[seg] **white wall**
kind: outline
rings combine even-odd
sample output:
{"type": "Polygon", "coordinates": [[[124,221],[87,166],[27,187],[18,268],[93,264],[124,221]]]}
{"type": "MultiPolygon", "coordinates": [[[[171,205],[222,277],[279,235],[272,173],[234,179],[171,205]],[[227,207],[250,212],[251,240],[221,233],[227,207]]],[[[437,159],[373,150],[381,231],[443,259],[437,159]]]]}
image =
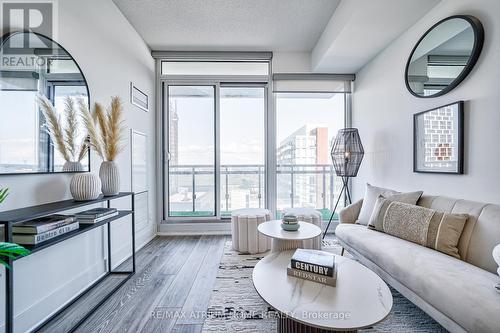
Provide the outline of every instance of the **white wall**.
{"type": "Polygon", "coordinates": [[[311,73],[311,52],[274,52],[272,64],[274,73],[311,73]]]}
{"type": "MultiPolygon", "coordinates": [[[[126,148],[117,160],[121,175],[121,191],[131,191],[130,142],[130,128],[147,134],[149,147],[149,201],[150,221],[148,225],[137,233],[136,246],[140,247],[156,233],[155,184],[155,112],[154,107],[155,95],[155,84],[154,63],[147,46],[111,0],[65,0],[58,2],[58,42],[68,50],[80,65],[89,85],[92,103],[97,102],[108,104],[111,96],[119,95],[124,102],[127,131],[126,136],[126,148]],[[131,80],[150,96],[151,108],[149,113],[140,110],[129,103],[129,87],[131,80]]],[[[15,311],[17,316],[16,331],[23,332],[46,316],[79,290],[83,288],[104,272],[105,234],[103,230],[97,229],[90,233],[82,235],[23,259],[15,263],[15,311]]],[[[25,175],[21,176],[0,176],[0,187],[9,187],[12,193],[0,209],[5,210],[70,198],[69,187],[70,175],[25,175]]],[[[120,262],[130,251],[129,221],[124,221],[113,229],[113,242],[114,263],[120,262]]],[[[0,288],[0,318],[4,321],[4,286],[2,278],[0,288]]],[[[97,172],[100,162],[96,155],[92,155],[92,171],[97,172]]],[[[129,201],[124,200],[117,204],[129,208],[129,201]]]]}
{"type": "Polygon", "coordinates": [[[357,199],[363,196],[365,183],[405,190],[423,190],[429,194],[438,194],[480,201],[500,203],[500,178],[499,174],[500,156],[498,146],[500,139],[500,65],[500,22],[497,17],[500,12],[500,0],[443,0],[411,28],[398,38],[357,74],[353,99],[353,125],[359,128],[366,152],[365,158],[358,176],[354,181],[354,195],[357,199]],[[464,81],[453,91],[441,97],[424,99],[414,97],[407,91],[404,81],[404,72],[407,59],[414,45],[423,33],[435,23],[449,15],[466,14],[474,15],[482,21],[485,31],[485,41],[482,53],[474,69],[464,81]],[[465,175],[445,175],[417,174],[412,172],[412,147],[413,137],[412,128],[413,114],[459,100],[465,100],[465,175]]]}

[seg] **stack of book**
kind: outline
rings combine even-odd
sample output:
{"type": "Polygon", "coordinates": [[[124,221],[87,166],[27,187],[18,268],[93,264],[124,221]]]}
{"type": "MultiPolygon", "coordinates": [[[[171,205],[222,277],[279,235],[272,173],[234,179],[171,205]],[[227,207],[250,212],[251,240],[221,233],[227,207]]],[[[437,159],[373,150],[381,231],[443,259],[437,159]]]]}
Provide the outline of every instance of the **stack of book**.
{"type": "Polygon", "coordinates": [[[287,269],[287,274],[294,277],[311,281],[335,287],[336,283],[337,275],[335,264],[335,255],[324,251],[304,249],[297,249],[293,255],[290,263],[287,269]]]}
{"type": "Polygon", "coordinates": [[[79,224],[77,220],[74,216],[56,214],[20,223],[16,223],[12,228],[13,236],[13,242],[22,245],[38,245],[56,237],[75,230],[79,229],[79,224]]]}
{"type": "Polygon", "coordinates": [[[94,224],[115,216],[119,214],[118,210],[115,208],[96,208],[77,213],[76,217],[81,224],[94,224]]]}

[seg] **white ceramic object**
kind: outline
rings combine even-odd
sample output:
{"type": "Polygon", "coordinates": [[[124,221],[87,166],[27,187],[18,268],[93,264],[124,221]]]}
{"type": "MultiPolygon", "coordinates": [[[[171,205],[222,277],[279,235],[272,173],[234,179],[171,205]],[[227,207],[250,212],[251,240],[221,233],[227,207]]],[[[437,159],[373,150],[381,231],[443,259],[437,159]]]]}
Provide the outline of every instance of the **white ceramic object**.
{"type": "Polygon", "coordinates": [[[66,161],[63,166],[62,171],[65,172],[79,172],[84,171],[83,166],[80,162],[76,162],[66,161]]]}
{"type": "Polygon", "coordinates": [[[98,176],[92,173],[88,172],[86,173],[79,173],[74,175],[71,181],[70,186],[70,191],[73,197],[77,201],[84,201],[93,200],[98,198],[101,192],[101,182],[98,176]]]}
{"type": "Polygon", "coordinates": [[[271,247],[271,252],[277,252],[299,248],[303,248],[303,241],[315,238],[316,237],[321,234],[321,229],[317,226],[310,223],[300,221],[298,223],[300,227],[295,231],[285,231],[281,226],[281,220],[273,220],[268,222],[263,223],[258,225],[258,231],[264,235],[272,238],[271,247]]]}
{"type": "Polygon", "coordinates": [[[118,194],[120,190],[120,176],[118,167],[114,161],[103,161],[100,167],[99,175],[102,185],[102,192],[104,196],[110,196],[118,194]]]}
{"type": "Polygon", "coordinates": [[[338,331],[349,331],[369,327],[383,320],[390,313],[393,303],[392,295],[386,283],[373,271],[351,259],[335,255],[335,264],[337,268],[337,277],[336,288],[317,283],[288,276],[286,271],[294,251],[285,251],[277,253],[271,253],[257,263],[252,274],[253,283],[259,295],[271,306],[286,317],[292,326],[300,326],[294,332],[310,332],[319,329],[338,331]]]}
{"type": "MultiPolygon", "coordinates": [[[[493,258],[495,262],[496,262],[499,267],[500,265],[500,244],[496,246],[495,246],[492,252],[493,258]]],[[[497,270],[498,275],[500,275],[500,266],[497,270]]]]}

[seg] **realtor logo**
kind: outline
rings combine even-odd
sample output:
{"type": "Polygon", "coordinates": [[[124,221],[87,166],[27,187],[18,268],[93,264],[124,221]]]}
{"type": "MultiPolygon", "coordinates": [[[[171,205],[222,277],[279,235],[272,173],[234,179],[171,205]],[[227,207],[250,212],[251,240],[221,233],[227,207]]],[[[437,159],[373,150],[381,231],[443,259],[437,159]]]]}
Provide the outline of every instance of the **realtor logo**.
{"type": "MultiPolygon", "coordinates": [[[[55,39],[56,7],[56,0],[30,1],[2,0],[1,2],[2,36],[12,33],[22,31],[27,32],[31,32],[49,37],[51,39],[55,39]]],[[[2,46],[2,51],[4,54],[13,53],[20,54],[24,52],[33,52],[28,49],[37,47],[41,40],[29,34],[24,34],[24,38],[7,39],[2,46]]]]}

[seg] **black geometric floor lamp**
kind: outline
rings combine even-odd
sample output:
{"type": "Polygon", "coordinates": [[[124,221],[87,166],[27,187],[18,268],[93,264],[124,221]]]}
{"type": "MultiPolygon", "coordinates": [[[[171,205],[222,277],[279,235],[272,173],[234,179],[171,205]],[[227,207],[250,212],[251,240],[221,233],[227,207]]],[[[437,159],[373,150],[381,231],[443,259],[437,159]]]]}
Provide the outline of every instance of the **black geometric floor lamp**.
{"type": "Polygon", "coordinates": [[[339,194],[334,208],[327,226],[322,237],[325,237],[338,205],[344,191],[347,195],[349,203],[353,203],[352,202],[348,185],[349,178],[356,177],[364,155],[364,151],[358,131],[356,128],[346,128],[340,130],[335,138],[331,152],[332,161],[337,176],[341,178],[343,183],[343,186],[339,194]]]}

